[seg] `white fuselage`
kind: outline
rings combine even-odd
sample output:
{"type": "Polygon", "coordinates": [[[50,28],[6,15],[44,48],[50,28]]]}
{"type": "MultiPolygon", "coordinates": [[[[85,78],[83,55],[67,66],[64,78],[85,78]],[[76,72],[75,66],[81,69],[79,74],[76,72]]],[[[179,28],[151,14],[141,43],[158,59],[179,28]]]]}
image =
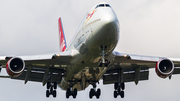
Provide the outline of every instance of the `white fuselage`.
{"type": "Polygon", "coordinates": [[[71,42],[68,46],[66,50],[71,50],[75,49],[80,53],[76,58],[71,61],[71,64],[76,64],[72,66],[68,66],[67,71],[60,85],[59,86],[63,89],[67,89],[69,86],[69,80],[70,80],[79,81],[72,87],[79,89],[77,90],[82,90],[86,88],[89,84],[88,80],[99,80],[106,71],[108,67],[98,67],[98,62],[102,57],[101,52],[102,54],[102,50],[99,47],[106,46],[105,52],[106,54],[105,58],[109,59],[109,57],[116,46],[118,42],[119,36],[119,22],[116,15],[111,7],[105,7],[107,6],[101,7],[96,7],[97,5],[93,7],[92,7],[88,13],[87,13],[71,42]],[[82,80],[80,81],[77,80],[82,80]]]}

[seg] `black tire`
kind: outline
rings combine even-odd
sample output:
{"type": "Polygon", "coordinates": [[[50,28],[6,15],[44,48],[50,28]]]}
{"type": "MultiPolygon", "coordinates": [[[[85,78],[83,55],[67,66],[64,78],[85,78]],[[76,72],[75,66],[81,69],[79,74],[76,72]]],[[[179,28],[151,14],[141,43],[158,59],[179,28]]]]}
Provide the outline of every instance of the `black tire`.
{"type": "Polygon", "coordinates": [[[57,89],[57,82],[54,82],[54,89],[57,89]]]}
{"type": "Polygon", "coordinates": [[[120,94],[121,98],[124,98],[124,91],[121,91],[120,94]]]}
{"type": "Polygon", "coordinates": [[[91,89],[89,93],[89,97],[91,100],[94,94],[94,89],[91,89]]]}
{"type": "Polygon", "coordinates": [[[98,100],[101,94],[101,90],[99,89],[97,89],[96,96],[96,97],[98,100]]]}
{"type": "Polygon", "coordinates": [[[74,94],[77,95],[77,89],[75,87],[74,92],[74,94]]]}
{"type": "Polygon", "coordinates": [[[66,98],[69,98],[70,94],[70,88],[68,88],[66,92],[66,98]]]}
{"type": "Polygon", "coordinates": [[[46,90],[46,97],[49,97],[50,93],[49,90],[46,90]]]}
{"type": "Polygon", "coordinates": [[[98,66],[101,67],[102,67],[102,60],[100,59],[98,63],[98,66]]]}
{"type": "Polygon", "coordinates": [[[108,60],[105,60],[105,62],[104,66],[107,67],[108,67],[108,63],[109,65],[108,60]]]}
{"type": "Polygon", "coordinates": [[[95,90],[94,89],[90,89],[92,90],[92,96],[96,95],[95,94],[95,90]]]}
{"type": "Polygon", "coordinates": [[[47,82],[47,89],[50,89],[51,84],[49,83],[51,82],[47,82]]]}
{"type": "Polygon", "coordinates": [[[76,95],[74,93],[73,96],[74,100],[76,97],[76,95]]]}
{"type": "Polygon", "coordinates": [[[114,91],[114,98],[117,98],[118,93],[116,92],[118,91],[114,91]]]}
{"type": "Polygon", "coordinates": [[[53,92],[53,97],[55,98],[57,94],[55,89],[53,92]]]}
{"type": "Polygon", "coordinates": [[[121,89],[124,90],[125,88],[125,84],[123,83],[121,83],[121,89]]]}
{"type": "Polygon", "coordinates": [[[117,90],[119,85],[117,84],[119,83],[114,83],[114,89],[117,90]]]}

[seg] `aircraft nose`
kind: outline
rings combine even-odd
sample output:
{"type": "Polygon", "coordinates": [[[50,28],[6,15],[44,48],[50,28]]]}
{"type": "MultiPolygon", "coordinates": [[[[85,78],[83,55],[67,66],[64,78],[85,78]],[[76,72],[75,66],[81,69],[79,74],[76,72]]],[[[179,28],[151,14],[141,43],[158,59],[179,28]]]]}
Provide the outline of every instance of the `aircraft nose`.
{"type": "Polygon", "coordinates": [[[104,23],[104,25],[108,25],[111,24],[109,25],[114,24],[116,23],[116,16],[114,15],[104,15],[102,19],[101,19],[104,23]]]}

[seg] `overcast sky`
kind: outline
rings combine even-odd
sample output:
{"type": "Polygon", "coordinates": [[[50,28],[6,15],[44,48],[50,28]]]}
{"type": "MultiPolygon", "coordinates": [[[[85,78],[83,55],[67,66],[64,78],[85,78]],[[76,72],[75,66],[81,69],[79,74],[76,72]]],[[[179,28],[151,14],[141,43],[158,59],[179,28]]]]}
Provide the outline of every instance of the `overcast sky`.
{"type": "MultiPolygon", "coordinates": [[[[62,17],[65,35],[67,43],[69,42],[77,29],[81,21],[89,9],[96,4],[103,0],[11,0],[0,0],[0,55],[22,55],[50,53],[59,51],[58,42],[58,18],[62,17]]],[[[170,57],[180,57],[180,19],[180,0],[104,0],[110,4],[116,13],[120,23],[120,40],[115,50],[124,53],[170,57]]],[[[180,75],[173,75],[171,80],[159,78],[156,74],[154,69],[150,70],[149,80],[140,82],[137,86],[133,83],[126,83],[125,96],[124,100],[119,97],[116,99],[113,98],[114,85],[103,85],[101,81],[97,88],[101,88],[102,93],[99,101],[134,101],[132,100],[139,101],[179,101],[180,97],[180,75]]],[[[49,99],[45,97],[46,87],[42,87],[42,83],[28,82],[25,86],[23,81],[13,80],[9,79],[0,79],[0,101],[17,101],[15,100],[24,101],[62,101],[67,100],[65,97],[65,91],[57,88],[57,98],[53,98],[51,95],[49,99]]],[[[92,86],[90,86],[84,91],[80,91],[77,96],[76,101],[80,101],[89,100],[89,91],[92,86]]],[[[2,75],[7,72],[2,71],[2,75]]],[[[68,100],[73,100],[71,96],[68,100]]],[[[92,99],[96,101],[96,98],[92,99]]]]}

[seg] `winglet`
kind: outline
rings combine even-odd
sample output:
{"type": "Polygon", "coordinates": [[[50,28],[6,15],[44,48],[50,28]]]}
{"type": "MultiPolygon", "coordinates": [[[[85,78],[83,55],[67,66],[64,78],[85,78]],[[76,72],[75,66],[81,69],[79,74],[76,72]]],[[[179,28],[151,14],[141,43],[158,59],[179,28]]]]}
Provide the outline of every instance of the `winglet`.
{"type": "Polygon", "coordinates": [[[62,23],[61,18],[58,19],[59,27],[59,31],[60,45],[60,52],[64,52],[65,51],[67,46],[66,47],[66,42],[64,33],[62,23]]]}

